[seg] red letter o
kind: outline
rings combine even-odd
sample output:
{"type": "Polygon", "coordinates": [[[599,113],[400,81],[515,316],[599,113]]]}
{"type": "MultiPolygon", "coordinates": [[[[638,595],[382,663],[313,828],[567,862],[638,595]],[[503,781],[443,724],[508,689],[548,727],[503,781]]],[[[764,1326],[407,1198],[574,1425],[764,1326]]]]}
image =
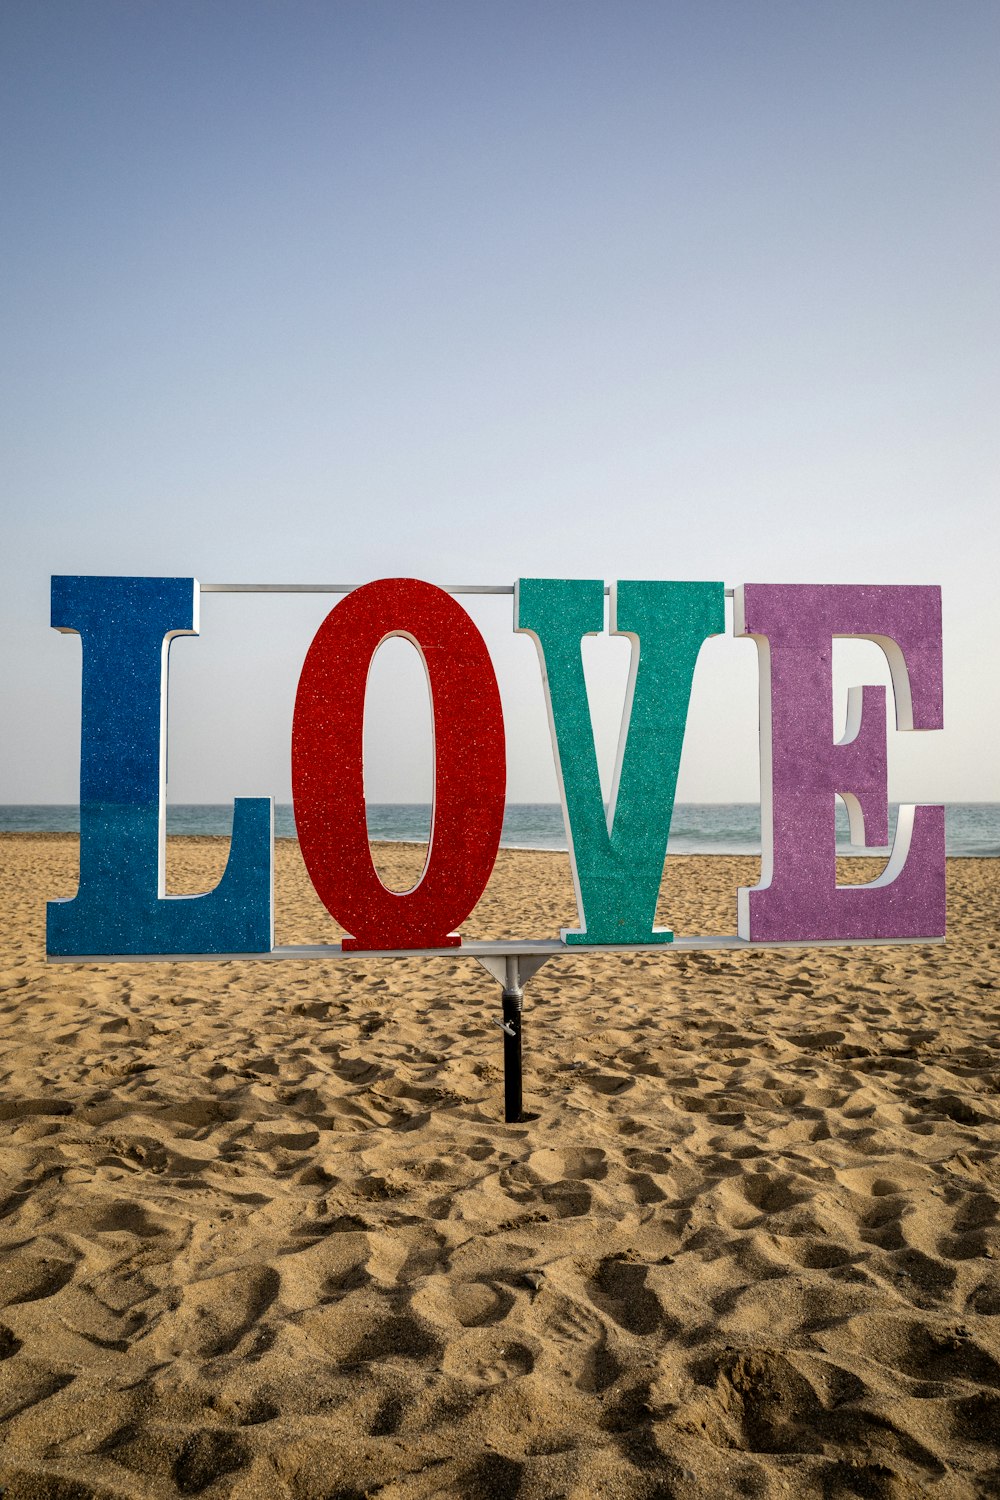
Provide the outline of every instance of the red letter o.
{"type": "Polygon", "coordinates": [[[313,883],[327,910],[352,936],[343,940],[344,949],[455,947],[462,941],[453,931],[471,912],[488,881],[500,842],[505,801],[505,739],[498,685],[485,642],[470,616],[443,590],[414,579],[385,579],[365,585],[345,597],[325,618],[308,650],[297,689],[292,732],[292,782],[295,818],[302,855],[313,883]],[[424,658],[432,701],[435,768],[430,844],[421,880],[412,890],[398,894],[384,887],[374,867],[368,840],[363,773],[363,723],[368,674],[376,648],[393,635],[408,638],[424,658]]]}

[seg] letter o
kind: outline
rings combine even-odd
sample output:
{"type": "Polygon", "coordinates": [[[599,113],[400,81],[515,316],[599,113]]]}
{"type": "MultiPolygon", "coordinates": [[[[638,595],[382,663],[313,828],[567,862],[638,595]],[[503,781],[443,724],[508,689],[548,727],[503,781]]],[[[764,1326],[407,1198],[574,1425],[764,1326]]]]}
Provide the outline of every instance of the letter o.
{"type": "Polygon", "coordinates": [[[473,910],[489,879],[499,845],[504,814],[506,765],[503,714],[494,669],[484,640],[469,614],[445,591],[416,579],[397,578],[374,581],[350,593],[329,612],[309,647],[298,684],[292,726],[292,784],[296,827],[306,868],[325,907],[350,935],[341,945],[348,950],[454,947],[462,941],[453,931],[473,910]],[[369,844],[364,791],[363,736],[365,701],[371,661],[380,644],[395,635],[410,640],[420,654],[427,674],[433,715],[434,790],[430,840],[422,877],[410,891],[398,893],[385,888],[374,867],[369,844]]]}

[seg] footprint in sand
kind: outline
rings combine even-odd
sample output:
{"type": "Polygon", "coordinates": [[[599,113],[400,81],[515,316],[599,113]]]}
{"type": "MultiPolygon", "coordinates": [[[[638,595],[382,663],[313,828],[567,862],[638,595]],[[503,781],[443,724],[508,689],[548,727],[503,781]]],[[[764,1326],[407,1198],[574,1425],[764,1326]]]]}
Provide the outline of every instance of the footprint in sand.
{"type": "Polygon", "coordinates": [[[43,1097],[0,1100],[0,1121],[9,1122],[25,1119],[34,1116],[63,1116],[73,1112],[74,1105],[71,1100],[43,1097]]]}
{"type": "Polygon", "coordinates": [[[591,1298],[597,1308],[605,1312],[626,1331],[638,1335],[650,1334],[661,1328],[665,1320],[659,1301],[645,1285],[648,1269],[645,1265],[629,1262],[614,1254],[601,1260],[591,1280],[591,1298]]]}
{"type": "Polygon", "coordinates": [[[552,1182],[563,1179],[580,1180],[601,1180],[607,1176],[606,1151],[598,1148],[544,1148],[533,1152],[527,1158],[526,1166],[541,1180],[552,1182]]]}
{"type": "Polygon", "coordinates": [[[624,1175],[624,1187],[636,1204],[643,1206],[664,1201],[667,1196],[650,1174],[641,1172],[629,1172],[624,1175]]]}
{"type": "Polygon", "coordinates": [[[967,1330],[948,1325],[929,1326],[926,1321],[879,1313],[866,1313],[849,1320],[838,1333],[832,1330],[823,1341],[850,1349],[868,1350],[877,1362],[911,1379],[926,1383],[972,1382],[1000,1389],[1000,1365],[995,1357],[974,1340],[967,1330]]]}
{"type": "Polygon", "coordinates": [[[224,1273],[195,1282],[185,1288],[179,1308],[161,1318],[154,1338],[172,1354],[190,1353],[205,1358],[213,1358],[232,1352],[260,1319],[277,1297],[280,1286],[279,1274],[269,1268],[250,1268],[224,1273]]]}
{"type": "Polygon", "coordinates": [[[514,1294],[490,1281],[477,1279],[455,1282],[445,1275],[433,1275],[425,1278],[412,1299],[413,1311],[437,1327],[452,1333],[456,1324],[466,1328],[471,1328],[495,1325],[507,1316],[514,1304],[514,1294]]]}
{"type": "Polygon", "coordinates": [[[22,1346],[22,1342],[6,1325],[0,1325],[0,1360],[8,1359],[19,1351],[22,1346]]]}
{"type": "Polygon", "coordinates": [[[5,1254],[0,1261],[0,1306],[8,1306],[37,1300],[54,1295],[71,1279],[75,1269],[74,1263],[60,1259],[17,1252],[5,1254]]]}
{"type": "Polygon", "coordinates": [[[993,1282],[984,1282],[979,1284],[969,1295],[967,1299],[967,1306],[970,1311],[983,1316],[1000,1316],[1000,1284],[993,1282]]]}
{"type": "Polygon", "coordinates": [[[390,1296],[384,1291],[366,1287],[349,1293],[338,1301],[320,1308],[303,1319],[302,1328],[324,1353],[344,1365],[360,1364],[383,1359],[405,1359],[422,1360],[436,1357],[440,1351],[440,1341],[411,1311],[403,1299],[390,1296]]]}
{"type": "Polygon", "coordinates": [[[578,1181],[559,1181],[543,1185],[540,1190],[541,1199],[553,1215],[558,1218],[578,1217],[587,1214],[591,1206],[592,1196],[589,1190],[578,1181]]]}
{"type": "Polygon", "coordinates": [[[121,1313],[110,1307],[92,1287],[73,1282],[60,1300],[60,1323],[96,1347],[123,1352],[128,1350],[131,1342],[144,1326],[146,1320],[140,1312],[131,1310],[121,1313]]]}
{"type": "Polygon", "coordinates": [[[782,1247],[789,1260],[807,1270],[833,1270],[850,1264],[859,1258],[857,1252],[838,1242],[807,1234],[802,1236],[791,1237],[782,1242],[782,1247]]]}
{"type": "Polygon", "coordinates": [[[471,1380],[486,1384],[496,1384],[521,1377],[530,1373],[535,1366],[535,1355],[525,1343],[504,1335],[501,1330],[481,1328],[471,1330],[446,1345],[442,1366],[446,1373],[460,1378],[463,1382],[471,1380]]]}
{"type": "Polygon", "coordinates": [[[988,1446],[995,1450],[1000,1449],[1000,1397],[989,1393],[977,1393],[954,1402],[952,1409],[952,1435],[960,1440],[988,1446]]]}
{"type": "Polygon", "coordinates": [[[10,1378],[0,1378],[0,1423],[6,1423],[46,1401],[72,1383],[75,1377],[72,1373],[55,1371],[39,1361],[32,1360],[23,1354],[15,1366],[10,1367],[10,1378]]]}
{"type": "Polygon", "coordinates": [[[544,1324],[546,1361],[554,1361],[558,1368],[571,1378],[577,1389],[590,1393],[599,1393],[608,1388],[618,1377],[621,1367],[609,1346],[607,1328],[598,1313],[560,1295],[549,1308],[544,1324]]]}
{"type": "Polygon", "coordinates": [[[173,1476],[181,1494],[198,1494],[223,1476],[246,1467],[251,1462],[251,1454],[245,1442],[235,1433],[214,1428],[205,1428],[192,1435],[185,1443],[173,1467],[173,1476]]]}
{"type": "Polygon", "coordinates": [[[951,1260],[966,1260],[977,1259],[988,1252],[989,1239],[987,1231],[997,1227],[997,1201],[990,1193],[972,1193],[963,1195],[954,1206],[955,1210],[950,1233],[941,1234],[933,1239],[933,1247],[937,1254],[951,1260]]]}
{"type": "Polygon", "coordinates": [[[455,1317],[462,1326],[469,1328],[497,1324],[508,1314],[515,1300],[511,1293],[485,1282],[467,1282],[454,1287],[453,1298],[455,1317]]]}
{"type": "Polygon", "coordinates": [[[633,1171],[640,1172],[645,1172],[655,1175],[664,1175],[670,1172],[673,1165],[669,1156],[661,1152],[637,1148],[629,1148],[622,1153],[627,1166],[633,1171]]]}
{"type": "Polygon", "coordinates": [[[714,1381],[708,1371],[704,1383],[712,1385],[710,1394],[694,1404],[693,1416],[711,1443],[718,1448],[757,1453],[805,1453],[821,1451],[822,1441],[816,1429],[823,1412],[823,1402],[809,1381],[788,1359],[776,1351],[764,1349],[725,1353],[714,1360],[714,1381]]]}
{"type": "Polygon", "coordinates": [[[744,1197],[749,1204],[764,1214],[781,1213],[807,1200],[806,1195],[792,1190],[792,1178],[764,1172],[755,1172],[745,1175],[740,1184],[744,1197]]]}

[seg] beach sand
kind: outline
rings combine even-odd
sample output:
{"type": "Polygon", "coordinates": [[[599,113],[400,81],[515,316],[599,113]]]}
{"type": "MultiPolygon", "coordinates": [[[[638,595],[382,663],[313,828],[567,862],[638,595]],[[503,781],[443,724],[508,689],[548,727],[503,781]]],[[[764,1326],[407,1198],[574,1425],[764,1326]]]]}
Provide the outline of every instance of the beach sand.
{"type": "MultiPolygon", "coordinates": [[[[569,956],[549,962],[525,991],[525,1123],[504,1125],[498,987],[471,959],[45,967],[44,900],[74,892],[76,841],[59,835],[2,836],[3,935],[0,962],[0,1478],[7,1500],[200,1496],[264,1500],[379,1500],[705,1497],[1000,1495],[1000,860],[950,861],[948,944],[790,953],[569,956]]],[[[549,936],[576,920],[566,856],[504,850],[468,936],[549,936]]],[[[681,933],[733,931],[736,886],[756,878],[753,859],[671,857],[662,916],[681,933]]],[[[277,849],[277,941],[330,941],[335,929],[314,895],[293,841],[277,849]]],[[[222,871],[225,840],[171,840],[171,889],[205,890],[222,871]]],[[[419,853],[397,845],[378,852],[392,885],[413,880],[419,853]]],[[[854,880],[872,873],[858,860],[844,867],[854,880]]]]}

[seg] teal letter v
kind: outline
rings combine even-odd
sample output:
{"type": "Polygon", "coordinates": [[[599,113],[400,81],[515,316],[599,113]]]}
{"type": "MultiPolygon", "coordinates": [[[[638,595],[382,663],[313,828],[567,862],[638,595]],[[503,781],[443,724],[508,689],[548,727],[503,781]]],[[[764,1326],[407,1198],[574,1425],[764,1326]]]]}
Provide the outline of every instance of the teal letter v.
{"type": "Polygon", "coordinates": [[[565,942],[579,944],[630,944],[672,941],[673,931],[652,928],[663,869],[694,668],[703,640],[724,630],[724,585],[720,582],[623,581],[610,589],[610,631],[631,640],[632,656],[611,796],[606,812],[603,803],[581,651],[582,635],[600,633],[604,625],[603,584],[600,580],[520,579],[515,590],[515,630],[532,636],[539,652],[579,910],[580,928],[561,933],[565,942]]]}

